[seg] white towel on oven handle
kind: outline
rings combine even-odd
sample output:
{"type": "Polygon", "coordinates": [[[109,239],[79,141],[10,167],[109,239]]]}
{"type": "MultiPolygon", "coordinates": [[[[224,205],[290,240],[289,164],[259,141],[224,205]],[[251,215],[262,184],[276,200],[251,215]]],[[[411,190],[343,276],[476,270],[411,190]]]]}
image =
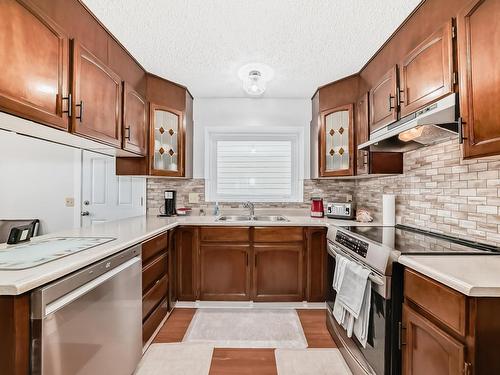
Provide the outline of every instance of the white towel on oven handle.
{"type": "Polygon", "coordinates": [[[365,290],[363,301],[359,317],[355,319],[353,328],[354,334],[362,346],[366,348],[368,338],[371,303],[371,282],[368,278],[367,283],[365,290]]]}
{"type": "MultiPolygon", "coordinates": [[[[342,326],[346,331],[348,337],[351,337],[352,335],[354,324],[354,317],[348,313],[343,304],[339,302],[338,298],[336,297],[332,314],[340,326],[342,326]]],[[[348,258],[338,254],[336,254],[335,262],[336,260],[335,269],[332,286],[334,290],[338,293],[341,285],[344,278],[346,268],[351,261],[348,258]]]]}
{"type": "Polygon", "coordinates": [[[366,268],[361,265],[351,261],[348,261],[343,278],[343,279],[338,292],[336,298],[344,307],[356,320],[360,315],[363,303],[365,300],[365,292],[369,282],[368,278],[372,270],[366,268]]]}

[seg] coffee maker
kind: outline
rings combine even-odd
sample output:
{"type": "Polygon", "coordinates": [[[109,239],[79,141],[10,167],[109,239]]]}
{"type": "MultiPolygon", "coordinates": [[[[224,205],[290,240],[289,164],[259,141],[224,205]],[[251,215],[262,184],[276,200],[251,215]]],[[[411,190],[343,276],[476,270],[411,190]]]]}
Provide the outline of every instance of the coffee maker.
{"type": "Polygon", "coordinates": [[[176,215],[176,191],[174,190],[168,190],[164,192],[165,204],[164,209],[164,213],[158,216],[164,216],[168,217],[176,215]]]}

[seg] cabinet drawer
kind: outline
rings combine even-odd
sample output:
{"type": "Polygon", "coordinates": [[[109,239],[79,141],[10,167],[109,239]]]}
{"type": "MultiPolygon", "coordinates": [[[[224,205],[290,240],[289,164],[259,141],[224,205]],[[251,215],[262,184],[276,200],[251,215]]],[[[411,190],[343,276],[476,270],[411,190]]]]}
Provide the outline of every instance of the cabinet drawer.
{"type": "Polygon", "coordinates": [[[147,241],[142,244],[142,256],[143,266],[150,262],[152,258],[161,252],[167,250],[168,246],[168,233],[164,233],[151,239],[147,241]]]}
{"type": "Polygon", "coordinates": [[[200,231],[200,237],[201,241],[210,242],[249,242],[249,227],[202,227],[200,231]]]}
{"type": "Polygon", "coordinates": [[[166,274],[164,277],[157,281],[149,291],[143,295],[142,304],[142,316],[143,320],[150,315],[152,311],[159,303],[163,298],[167,297],[168,287],[168,277],[166,274]]]}
{"type": "Polygon", "coordinates": [[[143,325],[143,344],[145,344],[151,337],[162,321],[168,313],[168,298],[164,298],[158,306],[144,322],[143,325]]]}
{"type": "Polygon", "coordinates": [[[254,242],[294,242],[303,241],[303,227],[256,227],[254,234],[254,242]]]}
{"type": "Polygon", "coordinates": [[[410,300],[428,313],[460,335],[465,336],[466,332],[466,296],[422,275],[406,268],[404,278],[404,292],[405,298],[410,300]]]}
{"type": "Polygon", "coordinates": [[[143,268],[142,275],[142,288],[143,292],[144,292],[153,286],[156,281],[160,279],[167,274],[168,267],[167,266],[167,255],[163,254],[151,262],[150,264],[143,268]]]}

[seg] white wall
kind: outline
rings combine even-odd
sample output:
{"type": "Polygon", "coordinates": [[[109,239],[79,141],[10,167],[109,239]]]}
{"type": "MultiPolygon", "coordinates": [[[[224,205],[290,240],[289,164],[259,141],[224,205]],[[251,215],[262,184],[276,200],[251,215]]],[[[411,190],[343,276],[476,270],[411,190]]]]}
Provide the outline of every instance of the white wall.
{"type": "Polygon", "coordinates": [[[276,126],[303,127],[305,147],[304,158],[304,177],[308,179],[310,175],[309,156],[309,130],[311,115],[311,99],[278,99],[222,98],[218,99],[198,98],[194,100],[194,155],[193,178],[204,178],[205,128],[225,126],[236,127],[272,127],[276,126]]]}
{"type": "Polygon", "coordinates": [[[78,207],[80,186],[81,151],[76,149],[0,130],[0,219],[18,219],[37,218],[41,220],[40,230],[44,233],[57,231],[79,226],[79,216],[76,211],[78,207]],[[65,207],[65,197],[73,197],[75,201],[75,207],[65,207]]]}

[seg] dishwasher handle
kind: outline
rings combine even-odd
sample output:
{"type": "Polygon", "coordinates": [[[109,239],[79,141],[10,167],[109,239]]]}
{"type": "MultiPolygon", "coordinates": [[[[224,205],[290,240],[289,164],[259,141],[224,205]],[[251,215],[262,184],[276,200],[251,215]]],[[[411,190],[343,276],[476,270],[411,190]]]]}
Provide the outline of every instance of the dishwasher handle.
{"type": "Polygon", "coordinates": [[[43,307],[43,319],[74,301],[94,289],[101,285],[123,271],[129,268],[135,264],[142,261],[139,257],[134,257],[126,262],[112,269],[108,272],[100,276],[85,284],[65,295],[48,304],[43,307]]]}

